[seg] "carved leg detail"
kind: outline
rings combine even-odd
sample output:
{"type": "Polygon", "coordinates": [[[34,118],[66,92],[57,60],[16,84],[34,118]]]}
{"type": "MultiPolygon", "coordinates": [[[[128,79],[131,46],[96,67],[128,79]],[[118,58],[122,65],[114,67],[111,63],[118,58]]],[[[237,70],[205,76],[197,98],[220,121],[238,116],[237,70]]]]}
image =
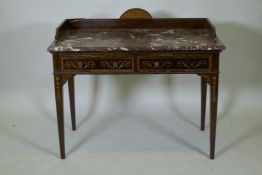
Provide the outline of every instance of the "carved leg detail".
{"type": "Polygon", "coordinates": [[[211,85],[210,92],[211,90],[210,95],[210,159],[214,159],[215,157],[215,149],[216,131],[217,115],[217,111],[218,93],[218,75],[211,75],[210,78],[210,87],[211,85]]]}
{"type": "Polygon", "coordinates": [[[76,128],[76,119],[75,115],[76,117],[75,110],[75,94],[74,90],[75,92],[74,87],[74,77],[71,77],[68,81],[69,96],[70,100],[70,106],[71,114],[72,130],[74,130],[75,132],[76,128]]]}
{"type": "Polygon", "coordinates": [[[64,119],[63,102],[63,81],[61,76],[58,76],[54,75],[55,93],[56,104],[57,116],[58,129],[59,137],[60,153],[61,159],[65,159],[66,155],[65,155],[64,130],[64,119]]]}
{"type": "Polygon", "coordinates": [[[204,130],[205,128],[205,121],[206,105],[206,98],[207,84],[206,80],[202,77],[201,78],[201,130],[204,130]]]}

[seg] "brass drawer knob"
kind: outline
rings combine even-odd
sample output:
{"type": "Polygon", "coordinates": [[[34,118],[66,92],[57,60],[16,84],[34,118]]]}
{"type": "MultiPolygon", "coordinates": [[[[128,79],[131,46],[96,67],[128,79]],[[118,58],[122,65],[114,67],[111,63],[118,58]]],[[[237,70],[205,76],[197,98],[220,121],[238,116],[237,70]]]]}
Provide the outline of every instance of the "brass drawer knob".
{"type": "Polygon", "coordinates": [[[77,65],[78,67],[79,68],[83,68],[84,66],[83,62],[79,61],[77,65]]]}
{"type": "Polygon", "coordinates": [[[113,62],[113,68],[118,68],[119,66],[117,62],[113,62]]]}
{"type": "Polygon", "coordinates": [[[161,64],[157,61],[155,62],[154,63],[154,67],[158,68],[160,65],[161,64]]]}

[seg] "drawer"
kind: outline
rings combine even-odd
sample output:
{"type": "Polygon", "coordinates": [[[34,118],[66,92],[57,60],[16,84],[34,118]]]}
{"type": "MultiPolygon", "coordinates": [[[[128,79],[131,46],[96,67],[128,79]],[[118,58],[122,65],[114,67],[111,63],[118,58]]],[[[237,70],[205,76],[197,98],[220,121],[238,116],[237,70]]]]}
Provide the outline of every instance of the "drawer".
{"type": "Polygon", "coordinates": [[[72,55],[68,56],[61,56],[62,71],[64,72],[77,73],[100,72],[107,73],[129,72],[133,72],[134,70],[134,58],[130,56],[124,56],[118,55],[106,57],[108,56],[106,56],[84,55],[72,55]]]}
{"type": "Polygon", "coordinates": [[[145,55],[141,56],[138,56],[138,71],[147,72],[160,72],[158,71],[167,72],[182,72],[204,70],[210,69],[211,65],[211,55],[203,54],[175,54],[173,55],[163,55],[149,56],[145,55]]]}

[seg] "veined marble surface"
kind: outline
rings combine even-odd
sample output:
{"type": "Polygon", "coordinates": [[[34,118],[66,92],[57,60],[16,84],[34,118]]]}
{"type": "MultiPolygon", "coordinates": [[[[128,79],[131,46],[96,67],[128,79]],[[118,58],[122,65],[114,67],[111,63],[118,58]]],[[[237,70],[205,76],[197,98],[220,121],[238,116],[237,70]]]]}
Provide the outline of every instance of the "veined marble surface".
{"type": "Polygon", "coordinates": [[[48,51],[52,52],[67,51],[126,51],[153,50],[157,51],[170,50],[222,50],[226,47],[217,39],[206,29],[103,29],[96,30],[98,29],[86,29],[84,30],[67,30],[61,37],[58,41],[55,41],[49,46],[48,51]]]}

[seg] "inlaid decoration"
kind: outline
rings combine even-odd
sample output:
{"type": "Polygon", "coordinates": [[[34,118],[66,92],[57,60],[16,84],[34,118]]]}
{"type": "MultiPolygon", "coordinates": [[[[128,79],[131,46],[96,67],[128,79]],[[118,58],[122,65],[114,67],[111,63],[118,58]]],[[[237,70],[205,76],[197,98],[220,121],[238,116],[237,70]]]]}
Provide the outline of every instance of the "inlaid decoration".
{"type": "Polygon", "coordinates": [[[208,58],[204,58],[202,59],[166,59],[152,60],[142,59],[140,60],[140,64],[142,69],[208,69],[209,67],[209,60],[208,58]]]}
{"type": "Polygon", "coordinates": [[[69,60],[63,60],[63,66],[64,70],[78,71],[82,70],[93,69],[130,69],[132,68],[132,64],[131,60],[104,60],[100,59],[84,60],[71,60],[67,59],[69,60]]]}
{"type": "Polygon", "coordinates": [[[191,60],[193,59],[189,60],[186,59],[182,60],[178,60],[177,63],[177,67],[181,68],[192,69],[204,69],[208,68],[208,60],[203,59],[201,60],[191,60]]]}

